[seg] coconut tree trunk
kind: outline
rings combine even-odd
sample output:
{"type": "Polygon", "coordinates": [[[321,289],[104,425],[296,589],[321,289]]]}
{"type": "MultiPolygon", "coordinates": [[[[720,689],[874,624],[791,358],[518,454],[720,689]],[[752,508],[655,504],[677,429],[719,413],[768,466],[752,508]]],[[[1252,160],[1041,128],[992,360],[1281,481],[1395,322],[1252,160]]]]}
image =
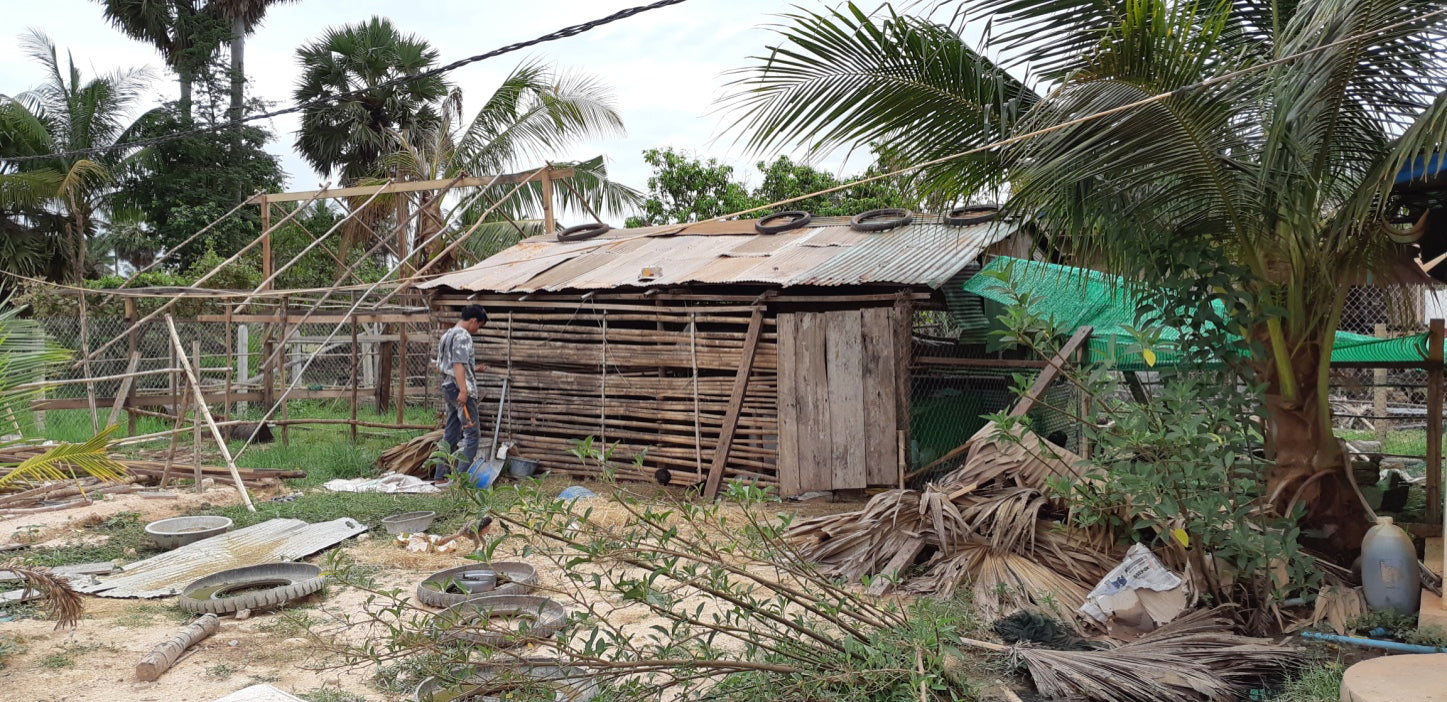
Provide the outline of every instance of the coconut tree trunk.
{"type": "Polygon", "coordinates": [[[1285,516],[1298,508],[1305,509],[1300,522],[1303,543],[1331,554],[1343,563],[1349,563],[1359,550],[1362,538],[1369,527],[1365,508],[1348,469],[1343,451],[1333,432],[1319,381],[1322,364],[1330,360],[1320,343],[1297,344],[1297,353],[1290,358],[1290,368],[1295,380],[1296,398],[1290,400],[1284,393],[1280,369],[1273,363],[1262,364],[1258,369],[1269,384],[1266,402],[1269,438],[1275,450],[1274,463],[1267,477],[1267,493],[1272,507],[1285,516]]]}
{"type": "Polygon", "coordinates": [[[178,102],[178,108],[184,124],[192,124],[192,103],[193,83],[194,79],[188,70],[182,70],[178,72],[178,80],[180,88],[180,94],[178,102]]]}
{"type": "Polygon", "coordinates": [[[237,17],[232,20],[231,27],[232,33],[230,47],[231,72],[230,117],[233,121],[239,121],[243,115],[244,87],[245,82],[244,63],[245,36],[246,30],[245,23],[241,17],[237,17]]]}

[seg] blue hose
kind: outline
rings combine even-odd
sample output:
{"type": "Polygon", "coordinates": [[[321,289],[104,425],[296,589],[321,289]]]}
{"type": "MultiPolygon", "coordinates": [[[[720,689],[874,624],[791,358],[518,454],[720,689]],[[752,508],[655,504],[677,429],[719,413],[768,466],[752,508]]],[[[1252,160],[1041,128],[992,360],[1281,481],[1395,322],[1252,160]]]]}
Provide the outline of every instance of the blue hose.
{"type": "Polygon", "coordinates": [[[1376,648],[1404,653],[1420,654],[1425,653],[1447,653],[1447,648],[1403,643],[1394,641],[1378,640],[1307,631],[1299,633],[1301,637],[1305,638],[1372,648],[1376,648]]]}

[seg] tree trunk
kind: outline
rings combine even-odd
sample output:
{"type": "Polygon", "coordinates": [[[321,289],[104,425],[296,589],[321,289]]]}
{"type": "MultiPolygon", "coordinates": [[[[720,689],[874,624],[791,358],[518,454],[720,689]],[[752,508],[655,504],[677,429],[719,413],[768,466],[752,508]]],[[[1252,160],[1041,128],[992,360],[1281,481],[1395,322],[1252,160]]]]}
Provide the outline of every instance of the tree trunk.
{"type": "Polygon", "coordinates": [[[1298,506],[1305,510],[1300,521],[1303,544],[1330,554],[1343,564],[1349,564],[1359,551],[1362,538],[1369,527],[1365,509],[1347,466],[1344,455],[1330,425],[1330,413],[1321,411],[1326,399],[1318,394],[1317,372],[1324,352],[1319,344],[1308,343],[1298,346],[1298,353],[1290,359],[1298,391],[1296,401],[1289,401],[1282,393],[1279,372],[1269,359],[1258,368],[1269,383],[1266,405],[1270,439],[1275,450],[1275,462],[1268,475],[1267,490],[1271,505],[1280,514],[1287,515],[1298,506]]]}
{"type": "Polygon", "coordinates": [[[242,18],[238,17],[232,20],[231,30],[232,34],[230,46],[231,74],[230,116],[232,121],[238,123],[243,115],[245,74],[244,69],[245,28],[242,18]]]}
{"type": "Polygon", "coordinates": [[[190,125],[192,122],[192,98],[193,78],[188,72],[178,71],[178,80],[180,88],[180,94],[178,104],[178,108],[183,124],[190,125]]]}

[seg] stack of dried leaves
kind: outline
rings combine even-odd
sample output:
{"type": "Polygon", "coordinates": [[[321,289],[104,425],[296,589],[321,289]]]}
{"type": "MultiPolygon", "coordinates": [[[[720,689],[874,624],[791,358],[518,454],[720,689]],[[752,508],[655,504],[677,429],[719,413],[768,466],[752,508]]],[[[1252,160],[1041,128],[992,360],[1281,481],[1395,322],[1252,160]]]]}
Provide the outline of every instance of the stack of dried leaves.
{"type": "Polygon", "coordinates": [[[923,572],[905,582],[904,589],[915,593],[948,595],[964,587],[973,591],[975,603],[989,618],[1022,608],[1045,608],[1060,614],[1077,610],[1090,590],[1117,561],[1108,549],[1097,548],[1084,535],[1066,530],[1053,516],[1064,516],[1045,492],[1047,480],[1058,475],[1081,480],[1080,457],[1017,426],[1007,438],[992,422],[971,439],[972,447],[962,467],[921,490],[894,490],[875,496],[863,510],[800,521],[786,534],[803,556],[818,564],[826,574],[848,580],[876,579],[872,590],[882,592],[892,578],[902,578],[913,565],[923,572]]]}
{"type": "Polygon", "coordinates": [[[385,450],[378,456],[377,465],[381,473],[391,472],[430,479],[432,471],[429,462],[443,436],[442,430],[436,430],[416,437],[404,443],[385,450]]]}

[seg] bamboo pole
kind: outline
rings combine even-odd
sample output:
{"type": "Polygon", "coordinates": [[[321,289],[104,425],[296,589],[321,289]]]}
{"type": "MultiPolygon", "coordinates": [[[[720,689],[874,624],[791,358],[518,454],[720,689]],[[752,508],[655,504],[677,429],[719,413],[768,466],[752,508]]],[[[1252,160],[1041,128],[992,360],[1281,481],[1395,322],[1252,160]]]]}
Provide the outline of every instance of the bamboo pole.
{"type": "MultiPolygon", "coordinates": [[[[264,279],[270,279],[272,271],[273,257],[270,232],[271,208],[271,202],[266,195],[261,195],[259,201],[261,212],[261,223],[263,231],[261,235],[262,243],[262,274],[264,279]]],[[[319,195],[327,190],[328,186],[324,185],[319,195]]],[[[298,207],[298,211],[302,208],[298,207]]]]}
{"type": "MultiPolygon", "coordinates": [[[[192,414],[193,452],[193,475],[195,492],[200,493],[204,492],[201,458],[201,439],[200,412],[198,411],[192,414]]],[[[192,362],[195,368],[201,368],[200,340],[192,340],[192,362]]]]}
{"type": "Polygon", "coordinates": [[[222,421],[228,421],[232,412],[231,399],[234,366],[234,346],[232,333],[231,312],[229,308],[225,312],[226,321],[222,323],[224,327],[223,334],[225,338],[225,369],[222,410],[222,421]]]}
{"type": "Polygon", "coordinates": [[[696,468],[697,477],[701,480],[705,477],[702,462],[701,427],[699,381],[699,369],[697,361],[697,324],[694,318],[694,314],[690,313],[689,326],[693,400],[693,422],[696,468]]]}
{"type": "Polygon", "coordinates": [[[356,318],[353,317],[351,323],[351,379],[350,440],[354,445],[357,440],[357,429],[359,394],[359,378],[358,331],[356,318]]]}
{"type": "MultiPolygon", "coordinates": [[[[125,319],[127,326],[127,335],[128,355],[139,358],[139,336],[136,324],[137,315],[135,299],[127,298],[123,302],[125,319]]],[[[127,435],[135,435],[138,425],[138,417],[127,408],[127,435]]],[[[127,400],[121,400],[124,404],[127,400]]],[[[237,211],[233,208],[232,212],[237,211]]]]}
{"type": "Polygon", "coordinates": [[[186,410],[190,408],[189,395],[187,395],[185,404],[175,416],[172,430],[170,434],[170,443],[161,477],[158,486],[164,488],[168,480],[179,443],[186,410]]]}
{"type": "Polygon", "coordinates": [[[100,429],[95,389],[95,384],[92,378],[92,371],[89,340],[89,323],[87,309],[86,295],[83,289],[78,293],[80,321],[80,331],[83,365],[82,363],[83,373],[86,380],[86,393],[92,427],[92,433],[99,433],[100,429]]]}
{"type": "MultiPolygon", "coordinates": [[[[1375,419],[1372,424],[1376,440],[1381,443],[1384,450],[1388,435],[1390,420],[1386,419],[1388,398],[1387,387],[1388,374],[1386,369],[1380,368],[1372,370],[1373,384],[1373,403],[1375,419]]],[[[1383,323],[1377,323],[1374,328],[1374,335],[1378,338],[1383,339],[1387,338],[1387,326],[1383,323]]]]}
{"type": "MultiPolygon", "coordinates": [[[[279,368],[281,377],[281,383],[287,386],[289,375],[290,344],[289,340],[290,332],[288,296],[281,296],[282,305],[280,312],[280,331],[281,339],[279,347],[275,353],[279,353],[279,357],[276,363],[279,368]]],[[[289,420],[289,406],[285,392],[280,400],[283,421],[289,420]]],[[[282,424],[282,445],[289,448],[289,424],[282,424]]],[[[317,353],[326,346],[323,344],[318,347],[317,353]]],[[[263,423],[266,418],[262,418],[263,423]]]]}
{"type": "Polygon", "coordinates": [[[398,325],[399,329],[398,359],[396,372],[398,376],[397,407],[397,425],[405,424],[405,416],[407,399],[408,377],[408,324],[404,322],[398,325]]]}
{"type": "Polygon", "coordinates": [[[206,421],[235,482],[244,503],[250,512],[257,511],[246,490],[225,440],[206,406],[198,383],[189,361],[185,357],[184,349],[172,318],[169,314],[165,317],[173,345],[177,350],[183,364],[182,368],[191,384],[196,403],[196,407],[206,421]]]}

